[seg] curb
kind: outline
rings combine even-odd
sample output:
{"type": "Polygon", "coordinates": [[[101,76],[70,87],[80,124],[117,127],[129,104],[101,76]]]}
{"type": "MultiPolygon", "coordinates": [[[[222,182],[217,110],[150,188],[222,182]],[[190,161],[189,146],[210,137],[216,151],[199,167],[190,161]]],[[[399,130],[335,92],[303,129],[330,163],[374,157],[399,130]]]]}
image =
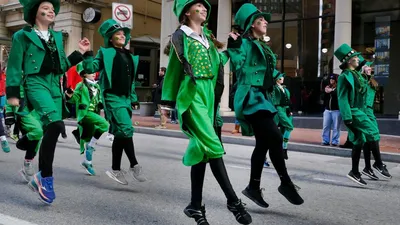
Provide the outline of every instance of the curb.
{"type": "MultiPolygon", "coordinates": [[[[351,158],[351,149],[344,149],[336,147],[325,146],[321,146],[313,144],[308,144],[292,142],[288,144],[290,151],[317,154],[351,158]]],[[[187,136],[183,132],[175,130],[163,129],[158,129],[136,126],[135,129],[135,133],[139,133],[144,134],[162,136],[176,138],[182,138],[187,139],[187,136]]],[[[242,145],[247,146],[255,146],[255,140],[252,138],[227,136],[223,135],[222,138],[223,143],[230,144],[242,145]]],[[[381,152],[381,157],[384,162],[400,163],[400,154],[395,153],[391,153],[381,152]]],[[[76,126],[76,121],[68,120],[64,120],[65,125],[72,126],[76,126]]]]}

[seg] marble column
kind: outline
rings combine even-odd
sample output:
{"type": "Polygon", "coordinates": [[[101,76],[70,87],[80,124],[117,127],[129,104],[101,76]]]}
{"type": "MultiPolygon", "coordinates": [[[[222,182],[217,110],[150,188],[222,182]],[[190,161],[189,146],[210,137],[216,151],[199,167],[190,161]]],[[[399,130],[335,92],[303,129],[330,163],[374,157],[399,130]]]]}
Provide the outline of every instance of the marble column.
{"type": "MultiPolygon", "coordinates": [[[[224,42],[226,47],[229,32],[231,31],[232,15],[232,0],[218,0],[218,15],[217,38],[219,41],[224,42]]],[[[229,107],[230,80],[230,62],[228,61],[224,68],[224,84],[225,86],[223,94],[221,98],[220,109],[220,114],[223,116],[233,116],[234,114],[229,107]]]]}
{"type": "MultiPolygon", "coordinates": [[[[351,28],[352,18],[352,1],[348,0],[336,0],[335,13],[335,21],[334,44],[334,52],[341,44],[346,43],[351,46],[351,36],[352,32],[351,28]]],[[[341,69],[339,67],[341,63],[338,61],[336,57],[335,57],[334,61],[333,72],[339,74],[341,73],[341,69]]]]}
{"type": "Polygon", "coordinates": [[[167,67],[168,65],[168,56],[163,53],[165,47],[168,43],[170,39],[170,35],[174,32],[179,24],[178,20],[172,10],[173,8],[174,1],[172,0],[163,0],[162,2],[161,23],[161,28],[160,49],[160,67],[167,67]]]}

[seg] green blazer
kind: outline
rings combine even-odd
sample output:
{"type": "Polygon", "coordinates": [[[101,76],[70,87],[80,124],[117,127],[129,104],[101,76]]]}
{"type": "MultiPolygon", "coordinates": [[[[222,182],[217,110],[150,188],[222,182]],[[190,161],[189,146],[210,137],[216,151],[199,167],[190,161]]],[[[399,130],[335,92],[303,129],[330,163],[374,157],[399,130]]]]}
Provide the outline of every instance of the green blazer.
{"type": "MultiPolygon", "coordinates": [[[[89,54],[84,56],[83,66],[86,73],[89,74],[94,73],[100,71],[99,82],[102,92],[108,89],[111,89],[112,85],[112,75],[114,58],[116,54],[116,50],[113,48],[106,48],[100,47],[100,48],[95,58],[89,54]]],[[[139,56],[131,55],[134,65],[134,77],[132,80],[131,92],[130,99],[132,103],[136,102],[138,101],[136,92],[135,91],[135,84],[138,65],[139,61],[139,56]]]]}
{"type": "Polygon", "coordinates": [[[342,118],[344,121],[348,120],[352,120],[352,115],[351,108],[354,108],[355,102],[355,94],[354,81],[354,77],[352,73],[359,73],[355,71],[345,70],[344,70],[339,77],[338,80],[337,90],[338,94],[338,104],[342,118]]]}
{"type": "MultiPolygon", "coordinates": [[[[86,115],[88,112],[89,107],[90,103],[90,99],[89,90],[87,86],[83,82],[78,83],[74,91],[74,92],[73,96],[69,99],[69,102],[72,103],[76,104],[77,114],[77,120],[78,122],[82,120],[86,115]],[[79,105],[86,105],[85,109],[81,109],[80,110],[79,105]]],[[[100,88],[98,84],[95,85],[99,91],[98,95],[101,96],[101,92],[100,88]]],[[[102,99],[100,96],[99,101],[100,99],[99,103],[102,103],[102,99]]]]}
{"type": "MultiPolygon", "coordinates": [[[[231,60],[231,67],[237,78],[237,89],[234,98],[234,102],[235,114],[241,125],[242,129],[242,135],[247,136],[253,136],[253,130],[249,122],[245,118],[243,112],[245,105],[245,100],[249,93],[252,87],[260,87],[271,88],[275,83],[272,76],[276,64],[276,60],[275,56],[268,46],[265,46],[265,50],[260,42],[254,39],[246,38],[242,38],[241,46],[237,48],[228,48],[228,52],[231,60]],[[266,50],[270,52],[267,57],[266,50]]],[[[276,112],[275,107],[271,104],[259,106],[272,112],[276,112]]],[[[252,99],[248,99],[250,102],[252,99]]]]}
{"type": "MultiPolygon", "coordinates": [[[[7,68],[7,98],[15,97],[20,98],[20,86],[23,82],[23,76],[28,76],[39,72],[43,62],[46,52],[44,47],[39,37],[29,25],[14,34],[12,38],[12,46],[9,57],[7,68]]],[[[62,32],[58,32],[50,29],[49,31],[54,37],[57,48],[61,71],[66,72],[71,67],[82,61],[82,55],[80,52],[76,51],[67,57],[64,50],[62,32]]]]}

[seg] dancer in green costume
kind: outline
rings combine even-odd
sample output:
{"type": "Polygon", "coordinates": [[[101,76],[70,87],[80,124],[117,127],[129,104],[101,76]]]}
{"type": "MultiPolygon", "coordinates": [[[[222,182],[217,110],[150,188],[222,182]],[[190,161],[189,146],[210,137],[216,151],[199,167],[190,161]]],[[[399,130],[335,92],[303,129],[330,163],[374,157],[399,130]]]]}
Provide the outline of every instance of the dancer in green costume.
{"type": "Polygon", "coordinates": [[[189,217],[194,218],[198,225],[208,225],[205,213],[205,207],[202,203],[202,193],[206,167],[206,163],[210,164],[211,169],[227,198],[227,207],[234,215],[237,221],[242,224],[249,224],[253,221],[234,191],[231,184],[222,158],[224,150],[214,127],[216,112],[223,88],[223,66],[227,61],[227,56],[223,53],[218,53],[217,48],[222,46],[211,33],[204,24],[210,15],[211,5],[205,0],[175,0],[173,10],[181,24],[171,37],[171,44],[173,48],[170,48],[168,69],[164,79],[162,98],[163,105],[173,109],[175,104],[177,109],[179,122],[181,129],[189,138],[189,144],[183,158],[183,164],[191,167],[192,198],[190,203],[183,211],[189,217]]]}
{"type": "Polygon", "coordinates": [[[88,174],[93,176],[96,174],[92,164],[93,152],[95,151],[94,146],[103,133],[109,130],[109,125],[105,118],[100,116],[100,111],[103,107],[100,87],[95,80],[96,73],[86,74],[83,70],[82,62],[76,66],[77,73],[85,79],[82,82],[78,83],[73,93],[66,92],[67,98],[69,98],[69,102],[76,104],[78,126],[80,137],[80,144],[81,154],[85,153],[85,158],[81,165],[88,174]],[[87,144],[85,149],[85,143],[87,144]]]}
{"type": "Polygon", "coordinates": [[[13,125],[18,127],[21,132],[23,136],[19,138],[16,144],[16,147],[21,150],[26,151],[22,169],[19,172],[23,179],[27,182],[31,180],[34,174],[33,161],[36,155],[39,145],[39,143],[43,135],[43,131],[39,116],[34,109],[30,113],[25,104],[24,93],[24,89],[22,85],[20,88],[20,106],[13,106],[9,104],[6,105],[6,115],[5,124],[9,126],[13,125]]]}
{"type": "Polygon", "coordinates": [[[283,147],[284,159],[288,159],[287,149],[288,143],[290,136],[290,134],[294,128],[293,123],[292,113],[290,107],[290,93],[288,89],[283,85],[285,73],[281,73],[277,70],[274,70],[273,77],[276,83],[272,92],[271,93],[271,98],[273,103],[277,110],[277,113],[274,118],[275,122],[280,128],[283,135],[283,147]]]}
{"type": "Polygon", "coordinates": [[[89,49],[90,43],[86,37],[79,42],[79,51],[73,52],[70,56],[66,56],[63,46],[63,36],[61,32],[57,32],[50,28],[50,25],[54,23],[56,16],[60,9],[60,0],[19,0],[23,7],[24,15],[24,19],[29,25],[14,34],[12,40],[12,47],[10,52],[7,73],[7,96],[9,104],[17,107],[20,103],[20,85],[22,84],[24,88],[26,96],[26,104],[29,110],[36,110],[45,129],[39,155],[39,172],[33,176],[33,178],[28,185],[34,191],[39,194],[41,200],[47,204],[51,204],[55,198],[52,167],[57,140],[61,133],[65,139],[65,126],[62,120],[64,116],[64,112],[67,112],[63,100],[63,95],[60,83],[60,79],[65,72],[72,66],[82,61],[82,55],[89,49]]]}
{"type": "Polygon", "coordinates": [[[283,140],[282,135],[274,121],[277,110],[269,96],[274,89],[275,82],[273,74],[276,64],[276,60],[275,55],[267,44],[263,41],[263,37],[266,35],[268,22],[271,18],[271,14],[260,12],[253,4],[247,3],[242,5],[236,14],[234,20],[237,27],[241,30],[242,34],[236,33],[230,33],[230,37],[228,40],[228,51],[231,60],[233,71],[236,75],[237,79],[237,88],[234,98],[234,105],[236,117],[240,124],[242,129],[242,135],[247,136],[251,136],[255,135],[256,145],[251,158],[251,171],[249,184],[242,193],[261,207],[267,208],[269,205],[263,198],[260,186],[262,172],[264,163],[268,149],[270,158],[281,180],[281,184],[277,190],[292,204],[299,205],[305,202],[297,192],[298,187],[293,184],[287,172],[282,148],[283,146],[283,140]]]}
{"type": "Polygon", "coordinates": [[[121,166],[122,154],[124,150],[130,162],[129,173],[136,181],[143,182],[147,180],[143,173],[142,168],[137,161],[134,149],[134,145],[132,137],[134,132],[131,119],[132,115],[132,109],[139,105],[135,89],[135,79],[140,56],[135,56],[124,47],[130,42],[130,28],[122,27],[113,19],[108,19],[101,24],[98,31],[104,39],[104,47],[101,47],[94,59],[92,50],[86,54],[83,64],[85,73],[90,73],[100,72],[99,83],[103,97],[104,110],[106,119],[110,124],[110,133],[114,135],[114,140],[112,144],[112,169],[105,172],[109,177],[119,183],[124,185],[128,184],[121,166]]]}
{"type": "MultiPolygon", "coordinates": [[[[364,110],[367,93],[367,82],[357,69],[359,66],[359,57],[360,53],[354,51],[351,47],[346,44],[342,44],[334,53],[338,60],[342,63],[340,67],[343,71],[338,79],[338,103],[342,118],[349,132],[349,140],[353,143],[352,156],[352,168],[347,177],[356,183],[362,186],[364,186],[368,184],[363,180],[359,171],[359,162],[363,146],[366,142],[370,143],[371,149],[372,152],[377,151],[379,152],[379,131],[377,127],[365,113],[364,110]]],[[[390,175],[385,165],[381,162],[375,164],[375,166],[380,173],[390,175]]]]}
{"type": "MultiPolygon", "coordinates": [[[[365,113],[374,125],[379,130],[378,124],[375,116],[373,106],[374,108],[375,95],[378,84],[374,78],[372,74],[372,67],[371,69],[372,62],[366,61],[360,54],[360,64],[357,69],[361,68],[360,70],[364,78],[368,82],[367,85],[366,102],[363,109],[365,113]]],[[[365,162],[365,167],[361,173],[369,177],[370,179],[377,180],[379,179],[375,174],[372,168],[375,168],[377,171],[383,178],[388,179],[392,178],[389,174],[384,171],[380,172],[378,165],[383,164],[380,153],[379,148],[373,146],[376,144],[379,145],[379,141],[375,142],[366,142],[363,147],[364,156],[365,162]],[[375,162],[371,168],[371,151],[373,155],[375,162]]],[[[385,167],[387,165],[382,165],[385,167]]]]}

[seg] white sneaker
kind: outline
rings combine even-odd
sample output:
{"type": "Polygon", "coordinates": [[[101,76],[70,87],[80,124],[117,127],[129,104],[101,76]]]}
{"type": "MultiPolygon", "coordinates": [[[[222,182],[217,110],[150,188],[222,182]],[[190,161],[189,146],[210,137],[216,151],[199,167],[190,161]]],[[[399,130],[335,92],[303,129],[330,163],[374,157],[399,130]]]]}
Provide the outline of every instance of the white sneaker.
{"type": "Polygon", "coordinates": [[[128,185],[128,183],[126,179],[125,178],[124,173],[126,173],[125,171],[121,170],[114,170],[110,169],[112,170],[107,170],[106,173],[110,178],[119,183],[123,185],[128,185]]]}
{"type": "Polygon", "coordinates": [[[129,169],[129,173],[132,175],[133,179],[140,182],[144,182],[148,180],[144,175],[142,168],[138,163],[137,165],[136,165],[132,168],[129,169]]]}
{"type": "Polygon", "coordinates": [[[20,169],[20,173],[23,178],[26,182],[30,182],[30,181],[32,178],[35,172],[34,171],[33,165],[32,161],[24,161],[24,164],[21,170],[20,169]]]}

